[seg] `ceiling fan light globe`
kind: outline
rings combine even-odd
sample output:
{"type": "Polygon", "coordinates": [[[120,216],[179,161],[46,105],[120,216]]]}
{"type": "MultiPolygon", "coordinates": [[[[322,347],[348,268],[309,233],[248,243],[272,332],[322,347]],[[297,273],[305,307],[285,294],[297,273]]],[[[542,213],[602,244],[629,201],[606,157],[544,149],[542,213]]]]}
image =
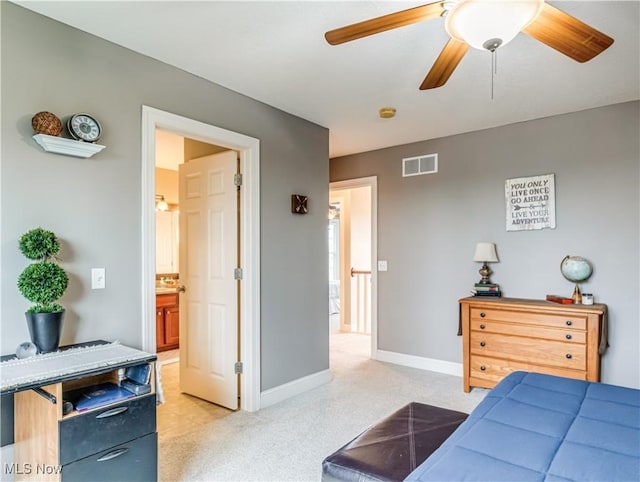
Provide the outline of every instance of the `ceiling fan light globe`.
{"type": "Polygon", "coordinates": [[[544,4],[544,0],[461,0],[451,8],[445,19],[445,29],[450,36],[458,40],[465,42],[475,49],[485,50],[484,43],[492,38],[501,40],[500,46],[504,46],[509,42],[524,28],[537,18],[544,4]]]}

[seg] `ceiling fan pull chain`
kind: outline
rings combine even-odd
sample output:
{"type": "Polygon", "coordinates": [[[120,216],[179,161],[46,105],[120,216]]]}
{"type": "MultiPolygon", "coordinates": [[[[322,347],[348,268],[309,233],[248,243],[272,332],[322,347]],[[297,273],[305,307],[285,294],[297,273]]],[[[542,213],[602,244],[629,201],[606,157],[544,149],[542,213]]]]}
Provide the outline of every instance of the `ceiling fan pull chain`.
{"type": "Polygon", "coordinates": [[[494,100],[494,75],[497,74],[497,50],[503,43],[502,39],[498,38],[491,38],[483,43],[483,48],[491,52],[491,99],[494,100]]]}
{"type": "Polygon", "coordinates": [[[494,79],[495,75],[497,72],[497,66],[496,51],[495,49],[491,51],[491,100],[495,99],[494,98],[494,79]]]}

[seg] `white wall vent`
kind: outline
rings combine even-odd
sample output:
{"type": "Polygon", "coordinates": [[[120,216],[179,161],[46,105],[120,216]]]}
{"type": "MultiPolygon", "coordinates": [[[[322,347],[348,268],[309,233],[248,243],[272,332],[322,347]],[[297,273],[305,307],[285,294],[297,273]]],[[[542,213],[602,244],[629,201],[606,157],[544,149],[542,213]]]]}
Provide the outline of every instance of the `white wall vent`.
{"type": "Polygon", "coordinates": [[[438,171],[438,153],[430,154],[407,158],[402,159],[403,171],[403,177],[437,173],[438,171]]]}

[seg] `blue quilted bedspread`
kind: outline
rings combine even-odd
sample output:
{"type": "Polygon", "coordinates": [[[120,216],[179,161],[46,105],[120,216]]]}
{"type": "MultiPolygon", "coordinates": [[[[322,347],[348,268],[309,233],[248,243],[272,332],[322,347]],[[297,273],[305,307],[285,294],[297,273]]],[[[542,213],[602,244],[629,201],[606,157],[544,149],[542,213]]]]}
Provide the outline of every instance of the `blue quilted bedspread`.
{"type": "Polygon", "coordinates": [[[515,372],[503,379],[476,408],[462,425],[428,458],[407,477],[408,481],[569,481],[640,481],[640,390],[532,373],[515,372]]]}

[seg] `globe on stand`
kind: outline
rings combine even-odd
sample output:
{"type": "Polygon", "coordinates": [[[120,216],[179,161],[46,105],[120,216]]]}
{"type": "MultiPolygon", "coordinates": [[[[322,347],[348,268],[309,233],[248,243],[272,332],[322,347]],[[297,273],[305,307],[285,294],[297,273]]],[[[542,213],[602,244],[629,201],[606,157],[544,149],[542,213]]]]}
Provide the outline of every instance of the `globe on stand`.
{"type": "Polygon", "coordinates": [[[593,269],[588,260],[579,256],[571,256],[567,255],[561,262],[560,269],[562,274],[566,279],[575,283],[574,292],[572,296],[573,301],[578,304],[582,303],[582,297],[579,286],[579,283],[585,281],[591,276],[593,269]]]}

